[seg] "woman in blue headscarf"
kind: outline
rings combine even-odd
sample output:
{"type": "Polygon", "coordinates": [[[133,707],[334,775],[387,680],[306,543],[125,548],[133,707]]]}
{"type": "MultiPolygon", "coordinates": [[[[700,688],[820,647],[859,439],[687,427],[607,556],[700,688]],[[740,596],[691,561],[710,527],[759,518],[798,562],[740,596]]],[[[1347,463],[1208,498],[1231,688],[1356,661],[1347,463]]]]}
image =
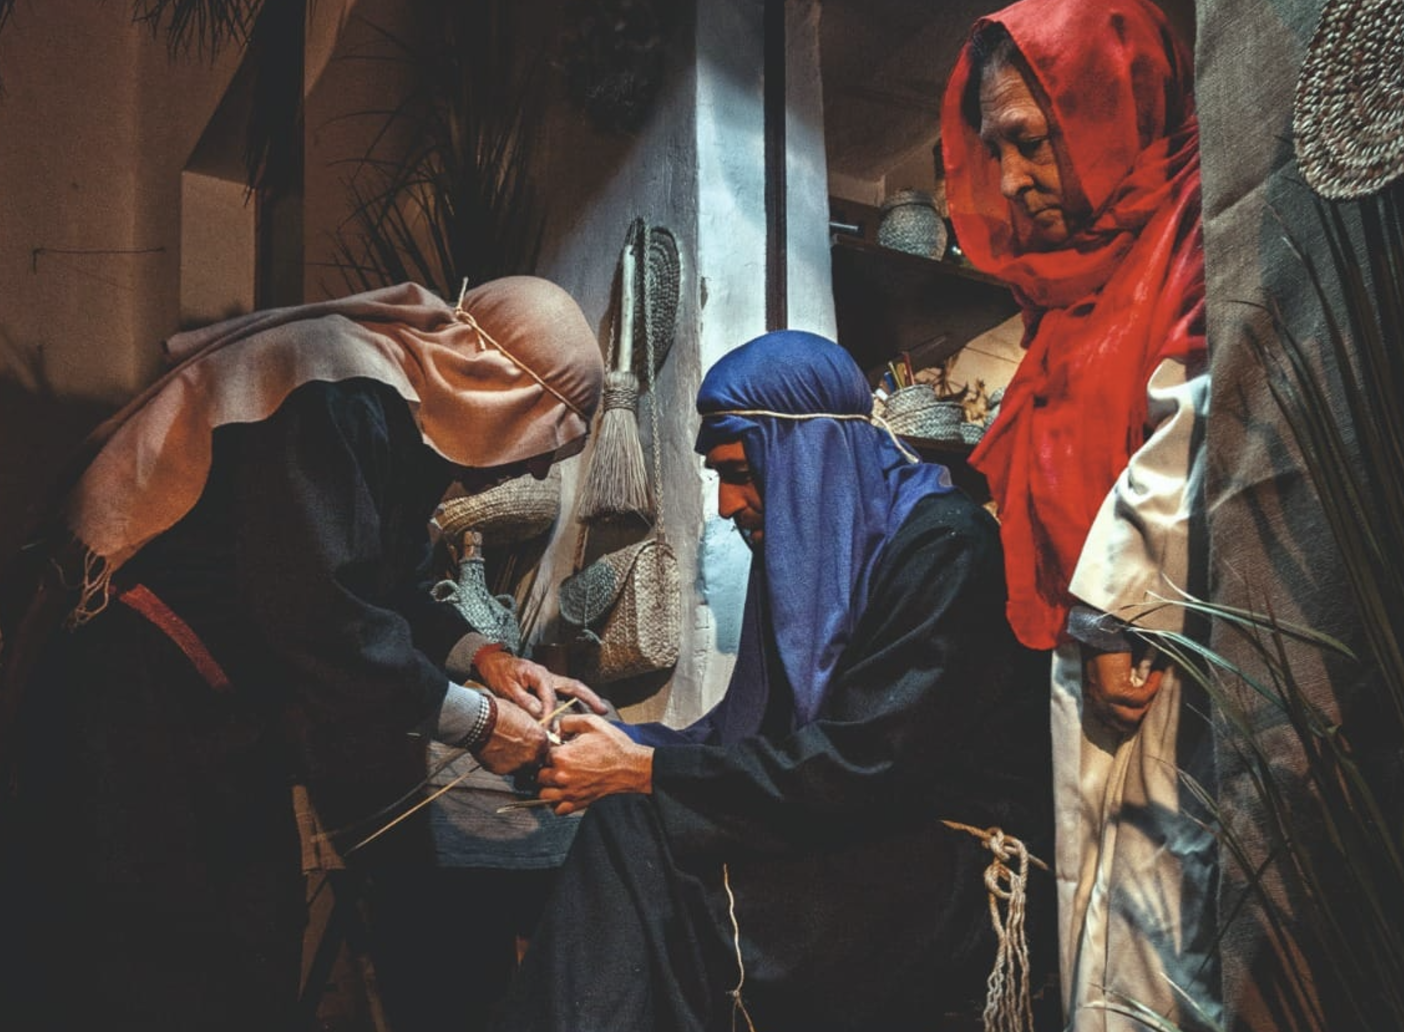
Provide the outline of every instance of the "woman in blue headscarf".
{"type": "MultiPolygon", "coordinates": [[[[609,1032],[729,1028],[740,1007],[759,1029],[939,1028],[941,1014],[979,1007],[996,950],[983,874],[991,858],[980,838],[961,828],[1001,828],[1039,852],[1049,843],[1047,707],[1035,659],[1016,644],[1005,622],[1001,555],[994,520],[951,484],[943,467],[917,463],[871,415],[872,397],[861,371],[843,348],[814,334],[785,330],[758,338],[722,357],[701,384],[697,449],[720,478],[718,508],[752,543],[753,559],[737,665],[722,701],[696,724],[678,731],[654,723],[625,729],[588,716],[568,717],[541,777],[541,795],[563,813],[590,806],[498,1027],[609,1032]]],[[[1051,931],[1051,879],[1044,875],[1031,886],[1030,936],[1043,942],[1051,931]]]]}

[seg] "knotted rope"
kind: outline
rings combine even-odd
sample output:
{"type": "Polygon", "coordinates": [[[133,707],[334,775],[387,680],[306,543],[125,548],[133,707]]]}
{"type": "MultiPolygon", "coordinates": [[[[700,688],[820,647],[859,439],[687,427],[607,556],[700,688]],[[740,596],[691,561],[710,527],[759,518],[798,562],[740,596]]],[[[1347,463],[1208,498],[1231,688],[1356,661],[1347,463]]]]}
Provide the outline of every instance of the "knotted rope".
{"type": "MultiPolygon", "coordinates": [[[[978,837],[994,857],[984,874],[992,923],[998,942],[995,963],[987,980],[987,996],[982,1016],[984,1032],[1033,1032],[1030,971],[1025,924],[1028,868],[1031,863],[1046,871],[1047,864],[1031,854],[1020,839],[1006,834],[998,827],[984,829],[944,819],[942,824],[978,837]]],[[[733,998],[732,1031],[736,1032],[738,1016],[743,1019],[749,1032],[757,1032],[742,999],[745,973],[734,895],[730,885],[729,868],[724,862],[722,870],[738,970],[738,983],[728,994],[733,998]]]]}
{"type": "Polygon", "coordinates": [[[984,874],[992,923],[998,942],[995,963],[987,980],[987,995],[983,1014],[984,1032],[1032,1032],[1033,1025],[1028,947],[1025,931],[1026,889],[1029,863],[1048,871],[1046,863],[1031,855],[1021,839],[1006,835],[999,827],[983,829],[944,819],[944,825],[978,837],[994,857],[984,874]]]}

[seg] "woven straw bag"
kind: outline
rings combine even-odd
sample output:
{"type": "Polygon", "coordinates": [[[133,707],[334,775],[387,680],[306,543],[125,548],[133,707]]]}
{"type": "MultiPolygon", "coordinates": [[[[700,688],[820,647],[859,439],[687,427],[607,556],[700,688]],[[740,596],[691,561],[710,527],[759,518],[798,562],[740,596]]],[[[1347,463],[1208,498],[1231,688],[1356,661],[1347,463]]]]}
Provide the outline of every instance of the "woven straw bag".
{"type": "Polygon", "coordinates": [[[511,479],[479,493],[449,499],[444,502],[436,519],[444,534],[451,540],[457,540],[465,531],[474,530],[482,534],[484,545],[488,547],[515,543],[535,537],[548,531],[559,516],[561,496],[561,474],[559,464],[554,464],[545,480],[538,480],[529,474],[511,479]]]}
{"type": "Polygon", "coordinates": [[[581,678],[591,683],[606,683],[672,667],[678,660],[680,629],[680,580],[676,556],[665,540],[651,538],[606,554],[564,580],[558,589],[561,618],[581,629],[581,638],[591,646],[581,678]]]}

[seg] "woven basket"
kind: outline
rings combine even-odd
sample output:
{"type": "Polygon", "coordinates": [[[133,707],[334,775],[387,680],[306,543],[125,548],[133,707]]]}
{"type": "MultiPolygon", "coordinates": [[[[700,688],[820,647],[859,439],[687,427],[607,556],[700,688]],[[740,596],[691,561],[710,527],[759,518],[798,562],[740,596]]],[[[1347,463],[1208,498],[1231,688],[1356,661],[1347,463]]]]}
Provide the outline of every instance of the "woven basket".
{"type": "Polygon", "coordinates": [[[941,258],[946,248],[947,238],[945,226],[940,217],[930,194],[916,190],[901,190],[889,197],[882,206],[882,217],[877,234],[878,243],[888,248],[933,258],[941,258]]]}
{"type": "Polygon", "coordinates": [[[963,422],[958,428],[959,437],[965,444],[973,446],[979,442],[985,433],[985,424],[981,422],[963,422]]]}
{"type": "Polygon", "coordinates": [[[509,544],[535,537],[549,530],[556,520],[560,511],[561,488],[560,466],[554,464],[546,479],[538,480],[529,474],[515,478],[476,494],[452,498],[444,502],[436,519],[443,533],[456,542],[466,530],[480,531],[486,546],[509,544]]]}
{"type": "Polygon", "coordinates": [[[959,402],[939,399],[927,384],[916,384],[899,389],[889,396],[883,408],[883,417],[895,434],[917,438],[944,441],[960,441],[960,427],[964,420],[964,410],[959,402]]]}

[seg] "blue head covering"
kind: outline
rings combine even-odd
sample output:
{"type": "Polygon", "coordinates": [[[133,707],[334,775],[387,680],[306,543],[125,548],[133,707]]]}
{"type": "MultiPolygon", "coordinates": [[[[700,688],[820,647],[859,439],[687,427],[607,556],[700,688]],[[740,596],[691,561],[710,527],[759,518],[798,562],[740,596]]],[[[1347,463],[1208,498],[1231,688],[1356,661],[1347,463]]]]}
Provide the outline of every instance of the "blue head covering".
{"type": "Polygon", "coordinates": [[[713,735],[726,742],[757,732],[775,693],[787,688],[792,699],[794,727],[813,722],[867,599],[870,574],[884,546],[924,496],[953,490],[945,467],[915,462],[898,447],[890,432],[870,421],[873,399],[865,377],[848,352],[833,342],[809,332],[787,330],[765,334],[728,353],[711,368],[700,387],[697,405],[702,421],[695,448],[703,454],[722,442],[740,440],[763,501],[763,539],[754,552],[737,663],[725,697],[706,720],[713,735]],[[782,676],[789,686],[773,683],[782,676]]]}

